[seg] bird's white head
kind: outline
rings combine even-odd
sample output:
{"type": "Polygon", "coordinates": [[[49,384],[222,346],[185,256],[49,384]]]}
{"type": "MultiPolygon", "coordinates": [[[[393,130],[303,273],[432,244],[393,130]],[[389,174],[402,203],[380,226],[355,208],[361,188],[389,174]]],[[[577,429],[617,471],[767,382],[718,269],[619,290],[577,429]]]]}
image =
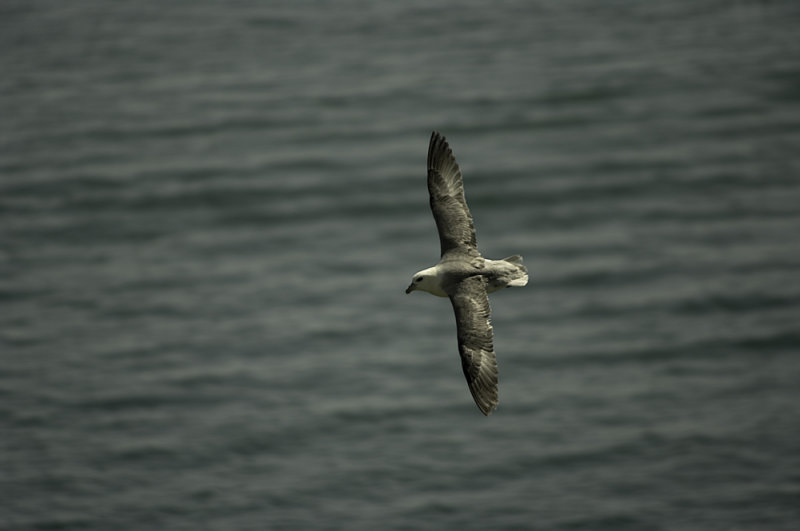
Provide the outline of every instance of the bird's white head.
{"type": "Polygon", "coordinates": [[[425,291],[438,296],[447,296],[445,292],[442,290],[437,270],[433,266],[415,273],[410,284],[406,290],[406,294],[410,293],[417,290],[425,291]]]}

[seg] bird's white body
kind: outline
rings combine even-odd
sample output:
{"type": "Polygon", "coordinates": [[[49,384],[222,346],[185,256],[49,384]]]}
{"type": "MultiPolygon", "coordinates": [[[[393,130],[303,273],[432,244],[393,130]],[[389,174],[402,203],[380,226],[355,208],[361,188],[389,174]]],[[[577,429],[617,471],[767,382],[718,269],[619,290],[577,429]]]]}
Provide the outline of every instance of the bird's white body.
{"type": "MultiPolygon", "coordinates": [[[[481,259],[482,267],[475,267],[474,273],[460,276],[471,276],[476,275],[488,277],[486,292],[491,293],[507,287],[521,287],[527,285],[528,275],[522,263],[522,257],[515,256],[500,260],[481,259]]],[[[446,265],[441,263],[415,273],[407,293],[418,290],[427,292],[438,297],[448,297],[445,287],[452,280],[452,276],[459,273],[446,265]]]]}

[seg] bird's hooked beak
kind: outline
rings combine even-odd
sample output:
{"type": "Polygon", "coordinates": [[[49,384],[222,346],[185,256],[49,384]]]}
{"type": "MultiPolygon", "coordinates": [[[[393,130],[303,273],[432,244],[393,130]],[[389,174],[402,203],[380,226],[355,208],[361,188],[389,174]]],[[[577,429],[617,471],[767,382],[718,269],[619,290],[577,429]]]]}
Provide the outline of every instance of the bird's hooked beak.
{"type": "Polygon", "coordinates": [[[408,286],[408,287],[405,291],[406,294],[408,294],[415,290],[413,283],[408,286]]]}

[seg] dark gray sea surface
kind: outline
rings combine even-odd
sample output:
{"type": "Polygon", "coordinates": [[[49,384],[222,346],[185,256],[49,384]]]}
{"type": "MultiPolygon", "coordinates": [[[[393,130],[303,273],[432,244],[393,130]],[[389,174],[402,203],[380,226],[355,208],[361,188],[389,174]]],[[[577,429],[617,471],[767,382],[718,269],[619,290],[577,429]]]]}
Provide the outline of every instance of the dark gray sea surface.
{"type": "Polygon", "coordinates": [[[26,1],[0,3],[0,527],[4,530],[254,530],[273,529],[794,530],[800,528],[800,3],[794,1],[528,1],[476,2],[58,1],[26,1]],[[500,406],[488,419],[476,409],[462,375],[450,302],[421,293],[403,294],[412,274],[438,261],[438,239],[428,205],[425,160],[432,129],[445,133],[461,166],[482,252],[491,259],[522,253],[532,276],[528,286],[491,295],[500,376],[500,406]]]}

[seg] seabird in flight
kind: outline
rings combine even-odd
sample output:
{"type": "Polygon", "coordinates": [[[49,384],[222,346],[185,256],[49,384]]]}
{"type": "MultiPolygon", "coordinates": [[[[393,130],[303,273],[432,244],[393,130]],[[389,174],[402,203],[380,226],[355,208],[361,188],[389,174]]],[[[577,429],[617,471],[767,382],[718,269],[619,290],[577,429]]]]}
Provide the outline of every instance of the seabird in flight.
{"type": "Polygon", "coordinates": [[[498,384],[496,356],[494,350],[488,293],[507,287],[521,287],[528,283],[528,275],[521,256],[516,255],[500,260],[484,259],[478,250],[473,220],[465,199],[461,171],[444,136],[434,130],[430,140],[427,163],[430,204],[438,231],[441,247],[441,258],[438,264],[415,273],[406,293],[419,290],[450,299],[456,318],[458,346],[464,372],[471,394],[482,413],[489,415],[498,405],[498,384]]]}

